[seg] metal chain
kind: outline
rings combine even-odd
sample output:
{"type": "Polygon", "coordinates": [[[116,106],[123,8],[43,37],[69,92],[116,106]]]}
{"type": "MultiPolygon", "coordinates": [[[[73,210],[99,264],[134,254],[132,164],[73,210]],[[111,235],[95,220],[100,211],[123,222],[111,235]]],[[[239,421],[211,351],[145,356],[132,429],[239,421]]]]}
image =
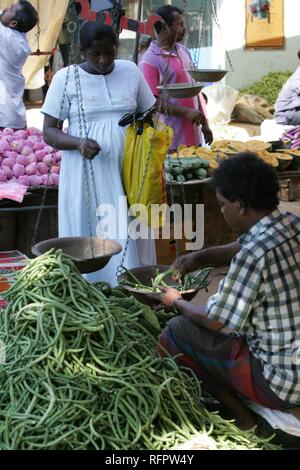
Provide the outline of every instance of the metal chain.
{"type": "MultiPolygon", "coordinates": [[[[71,42],[69,54],[69,65],[67,71],[63,92],[61,101],[60,110],[57,126],[56,140],[53,145],[55,149],[57,142],[60,129],[60,124],[63,120],[62,117],[64,106],[66,101],[67,89],[69,81],[70,75],[70,63],[74,62],[75,56],[75,34],[79,26],[78,17],[75,10],[75,6],[73,4],[74,12],[74,16],[77,20],[76,22],[72,21],[69,22],[68,26],[71,36],[71,42]]],[[[47,184],[45,185],[41,202],[35,226],[32,240],[31,245],[34,246],[37,240],[38,235],[41,222],[42,214],[46,203],[46,199],[48,191],[49,186],[49,182],[51,167],[49,169],[47,184]]]]}
{"type": "MultiPolygon", "coordinates": [[[[169,69],[170,67],[169,60],[165,60],[166,66],[163,72],[163,91],[162,89],[163,95],[163,100],[159,106],[159,112],[161,112],[163,104],[164,111],[168,110],[168,113],[172,119],[173,113],[168,108],[168,93],[166,87],[167,83],[168,85],[169,69]]],[[[171,206],[174,206],[174,187],[177,186],[178,188],[178,184],[174,184],[172,179],[170,186],[170,198],[171,206]]],[[[183,202],[183,208],[186,204],[186,197],[185,190],[183,182],[179,182],[182,200],[183,202]]],[[[177,239],[175,237],[175,242],[176,258],[180,257],[179,256],[179,244],[177,239]]],[[[167,132],[167,148],[170,149],[172,143],[171,140],[170,134],[171,133],[167,132]]],[[[176,150],[176,156],[178,159],[179,167],[182,173],[182,162],[179,156],[177,149],[176,150]]],[[[170,155],[168,152],[168,159],[170,159],[170,155]]]]}
{"type": "MultiPolygon", "coordinates": [[[[96,210],[96,212],[99,207],[99,203],[96,184],[94,171],[91,159],[87,163],[87,159],[83,157],[83,180],[84,190],[88,220],[90,238],[94,237],[93,236],[92,219],[92,207],[89,183],[88,174],[90,171],[93,192],[94,190],[94,195],[96,210]]],[[[77,100],[77,106],[79,123],[80,137],[83,142],[88,138],[88,132],[86,119],[84,107],[84,103],[79,72],[79,68],[77,64],[74,64],[73,68],[74,72],[76,94],[77,100]]],[[[99,237],[102,241],[102,248],[101,252],[104,254],[106,253],[106,249],[101,221],[99,216],[101,236],[99,237]]],[[[91,245],[92,255],[94,256],[92,240],[91,241],[91,245]]]]}
{"type": "MultiPolygon", "coordinates": [[[[149,167],[154,144],[155,134],[157,127],[158,123],[158,119],[154,119],[154,130],[153,135],[150,141],[150,146],[149,151],[146,162],[145,169],[140,186],[137,199],[137,204],[139,204],[144,186],[145,181],[146,177],[149,167]]],[[[120,265],[118,266],[116,274],[117,277],[124,272],[124,265],[129,246],[130,240],[130,234],[128,234],[127,240],[125,245],[123,254],[120,265]]],[[[165,86],[167,82],[168,76],[168,65],[163,73],[163,85],[165,86]]],[[[163,103],[159,102],[158,115],[161,112],[163,103]]],[[[168,141],[167,141],[167,148],[169,148],[168,141]]],[[[165,91],[163,88],[163,96],[165,91]]],[[[167,133],[167,138],[168,140],[168,131],[167,133]]]]}
{"type": "MultiPolygon", "coordinates": [[[[67,90],[70,76],[70,65],[74,56],[74,49],[73,45],[74,41],[75,40],[71,41],[71,45],[69,53],[69,64],[67,70],[65,82],[61,101],[59,115],[57,123],[56,132],[56,139],[53,144],[53,148],[55,148],[58,140],[58,133],[60,130],[60,123],[63,121],[62,116],[67,94],[67,90]]],[[[49,186],[49,182],[51,167],[49,169],[47,183],[44,188],[42,199],[34,229],[32,238],[31,242],[31,246],[35,245],[38,235],[40,227],[43,211],[46,204],[46,200],[48,192],[49,186]]],[[[73,34],[75,34],[76,28],[73,30],[73,34]]]]}
{"type": "MultiPolygon", "coordinates": [[[[214,0],[210,0],[211,6],[211,10],[214,21],[220,31],[222,38],[223,36],[222,30],[217,14],[217,9],[214,0]]],[[[231,69],[231,71],[234,71],[233,65],[231,59],[227,50],[224,43],[225,51],[227,59],[231,69]]],[[[223,41],[224,42],[224,38],[223,41]]]]}
{"type": "Polygon", "coordinates": [[[200,22],[200,26],[198,36],[198,43],[196,49],[196,51],[193,58],[194,60],[194,67],[197,68],[199,67],[199,62],[200,54],[204,32],[204,9],[202,9],[202,4],[201,2],[201,7],[199,12],[200,22]]]}
{"type": "MultiPolygon", "coordinates": [[[[151,138],[150,142],[150,146],[146,162],[145,168],[139,190],[136,204],[139,204],[141,199],[142,193],[144,188],[145,182],[149,167],[153,150],[153,149],[157,127],[157,121],[155,118],[153,128],[154,130],[153,135],[151,138]]],[[[117,271],[116,273],[117,277],[123,273],[124,271],[124,265],[128,250],[130,241],[130,235],[128,232],[128,235],[121,261],[120,265],[118,266],[117,271]]]]}

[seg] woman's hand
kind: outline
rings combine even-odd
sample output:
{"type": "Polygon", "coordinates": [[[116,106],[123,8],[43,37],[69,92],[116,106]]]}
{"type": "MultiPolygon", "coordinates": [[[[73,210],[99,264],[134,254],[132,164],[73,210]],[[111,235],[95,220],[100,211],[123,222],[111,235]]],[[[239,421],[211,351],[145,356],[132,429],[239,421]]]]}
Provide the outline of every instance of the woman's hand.
{"type": "Polygon", "coordinates": [[[95,140],[87,138],[88,139],[81,140],[78,149],[84,158],[89,160],[93,160],[101,150],[100,146],[99,145],[95,140]]]}
{"type": "Polygon", "coordinates": [[[202,131],[205,138],[205,142],[210,145],[213,141],[213,134],[211,130],[207,124],[206,124],[202,126],[202,131]]]}
{"type": "Polygon", "coordinates": [[[192,122],[192,124],[199,126],[200,124],[205,125],[206,123],[206,119],[202,111],[189,108],[191,109],[187,109],[185,113],[185,117],[192,122]]]}

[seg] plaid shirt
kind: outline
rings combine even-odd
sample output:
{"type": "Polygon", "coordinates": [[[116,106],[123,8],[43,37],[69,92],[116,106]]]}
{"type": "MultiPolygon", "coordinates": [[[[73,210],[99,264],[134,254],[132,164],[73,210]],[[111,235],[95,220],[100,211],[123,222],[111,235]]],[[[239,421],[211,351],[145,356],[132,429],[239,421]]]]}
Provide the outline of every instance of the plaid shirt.
{"type": "Polygon", "coordinates": [[[207,306],[207,315],[212,319],[221,322],[245,336],[251,352],[254,356],[262,361],[264,375],[274,393],[283,401],[293,404],[300,404],[300,219],[294,215],[288,213],[282,214],[277,210],[259,220],[246,234],[239,238],[242,249],[232,260],[227,276],[220,284],[218,293],[210,297],[207,306]]]}

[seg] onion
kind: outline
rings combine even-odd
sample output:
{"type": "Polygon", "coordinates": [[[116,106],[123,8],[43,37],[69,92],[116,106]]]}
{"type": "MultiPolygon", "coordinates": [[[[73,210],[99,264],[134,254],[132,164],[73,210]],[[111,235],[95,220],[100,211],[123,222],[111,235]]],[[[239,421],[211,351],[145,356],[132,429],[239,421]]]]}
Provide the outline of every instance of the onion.
{"type": "Polygon", "coordinates": [[[9,145],[15,140],[15,136],[13,135],[7,135],[3,137],[7,141],[9,145]]]}
{"type": "Polygon", "coordinates": [[[23,148],[21,153],[23,153],[21,154],[27,156],[30,155],[32,152],[32,147],[28,145],[25,145],[23,148]]]}
{"type": "Polygon", "coordinates": [[[24,139],[24,141],[27,137],[27,135],[26,131],[22,130],[19,130],[14,133],[14,134],[17,139],[24,139]]]}
{"type": "Polygon", "coordinates": [[[13,168],[13,175],[18,178],[21,176],[23,176],[25,172],[25,170],[24,166],[17,163],[16,163],[13,168]]]}
{"type": "Polygon", "coordinates": [[[24,141],[22,140],[14,140],[10,145],[10,149],[19,153],[23,150],[24,145],[24,141]]]}
{"type": "Polygon", "coordinates": [[[9,180],[13,177],[13,173],[11,168],[7,166],[2,166],[2,170],[6,175],[7,180],[9,180]]]}
{"type": "Polygon", "coordinates": [[[1,168],[0,170],[0,182],[5,182],[7,178],[6,174],[1,168]]]}
{"type": "MultiPolygon", "coordinates": [[[[49,170],[48,166],[44,163],[41,162],[37,164],[37,168],[41,175],[47,174],[49,171],[49,170]]],[[[51,169],[52,171],[52,168],[51,169]]]]}
{"type": "Polygon", "coordinates": [[[39,142],[41,141],[40,137],[36,135],[31,135],[27,137],[27,141],[28,143],[39,142]]]}
{"type": "Polygon", "coordinates": [[[49,174],[46,174],[42,175],[42,184],[46,186],[49,186],[49,180],[50,176],[49,174]]]}
{"type": "Polygon", "coordinates": [[[59,175],[58,175],[54,173],[55,174],[51,174],[49,178],[51,186],[52,185],[58,186],[59,184],[59,175]]]}
{"type": "Polygon", "coordinates": [[[34,176],[29,176],[29,180],[30,186],[38,186],[42,185],[42,177],[40,176],[32,175],[34,176]]]}
{"type": "Polygon", "coordinates": [[[41,141],[36,141],[38,142],[34,142],[30,144],[32,146],[32,150],[34,151],[38,151],[44,149],[44,148],[46,145],[45,143],[41,141]]]}
{"type": "Polygon", "coordinates": [[[42,161],[47,165],[50,166],[52,165],[52,155],[49,154],[45,156],[42,161]]]}
{"type": "Polygon", "coordinates": [[[14,135],[14,130],[11,128],[7,128],[3,129],[3,135],[14,135]]]}
{"type": "Polygon", "coordinates": [[[12,169],[14,165],[15,162],[14,158],[4,158],[2,164],[4,166],[6,166],[12,169]]]}
{"type": "Polygon", "coordinates": [[[18,153],[14,151],[7,151],[5,152],[4,153],[4,158],[13,158],[15,161],[16,157],[17,159],[18,153]]]}
{"type": "Polygon", "coordinates": [[[37,165],[34,161],[34,163],[32,163],[26,166],[25,170],[27,175],[30,176],[35,175],[35,174],[37,170],[37,165]]]}
{"type": "Polygon", "coordinates": [[[50,170],[50,173],[53,174],[59,174],[60,168],[57,166],[52,166],[50,170]]]}
{"type": "Polygon", "coordinates": [[[42,161],[45,156],[47,155],[45,151],[43,150],[39,150],[35,152],[35,156],[36,156],[38,161],[42,161]]]}
{"type": "Polygon", "coordinates": [[[10,146],[7,140],[3,138],[2,138],[0,142],[0,153],[3,153],[10,150],[10,146]]]}
{"type": "Polygon", "coordinates": [[[47,145],[44,147],[44,151],[47,153],[45,154],[52,154],[54,150],[55,149],[51,146],[47,145]]]}
{"type": "Polygon", "coordinates": [[[26,132],[28,136],[32,136],[33,135],[38,136],[42,136],[42,131],[34,127],[30,127],[29,129],[28,127],[26,132]]]}
{"type": "Polygon", "coordinates": [[[30,185],[30,181],[28,176],[26,175],[22,176],[21,175],[18,179],[18,181],[21,185],[22,184],[26,186],[29,186],[30,185]]]}
{"type": "Polygon", "coordinates": [[[33,153],[31,153],[31,154],[27,156],[28,161],[29,165],[31,163],[35,163],[37,162],[37,158],[35,154],[33,153]]]}
{"type": "Polygon", "coordinates": [[[15,162],[19,164],[24,166],[24,167],[31,163],[28,158],[28,157],[22,155],[18,155],[16,158],[15,162]]]}

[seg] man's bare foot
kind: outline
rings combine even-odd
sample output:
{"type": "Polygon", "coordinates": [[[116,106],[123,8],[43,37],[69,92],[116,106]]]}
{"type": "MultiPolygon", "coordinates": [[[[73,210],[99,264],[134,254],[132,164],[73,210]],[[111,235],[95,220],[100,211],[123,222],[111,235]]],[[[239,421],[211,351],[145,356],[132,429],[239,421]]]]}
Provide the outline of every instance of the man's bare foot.
{"type": "Polygon", "coordinates": [[[250,414],[247,413],[247,416],[240,416],[240,417],[235,419],[235,423],[238,428],[243,431],[247,431],[253,428],[257,424],[255,419],[254,415],[250,414]]]}

